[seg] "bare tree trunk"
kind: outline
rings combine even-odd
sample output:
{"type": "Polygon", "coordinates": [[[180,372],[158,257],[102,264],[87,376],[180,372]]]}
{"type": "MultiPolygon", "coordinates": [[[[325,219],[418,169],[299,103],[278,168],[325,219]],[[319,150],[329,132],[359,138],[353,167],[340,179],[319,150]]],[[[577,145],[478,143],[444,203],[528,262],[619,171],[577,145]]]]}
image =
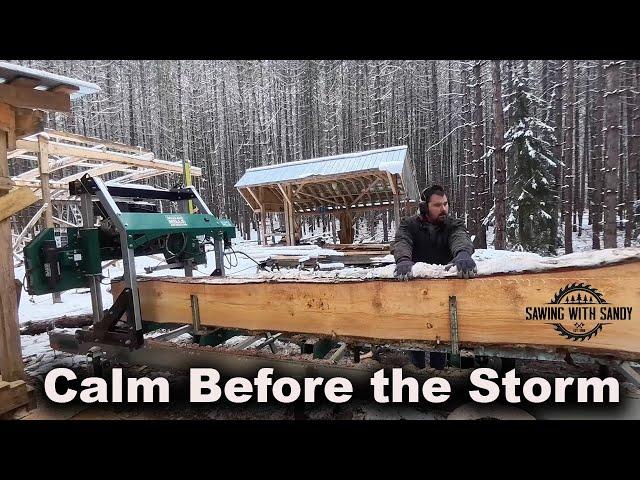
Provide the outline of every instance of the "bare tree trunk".
{"type": "MultiPolygon", "coordinates": [[[[433,115],[432,132],[432,144],[439,142],[440,133],[439,132],[439,120],[438,97],[437,66],[437,60],[431,60],[431,78],[432,86],[431,90],[432,96],[432,103],[431,110],[433,115]]],[[[431,170],[435,183],[442,185],[443,177],[443,168],[442,145],[439,146],[431,150],[431,170]]]]}
{"type": "Polygon", "coordinates": [[[603,60],[597,61],[595,115],[596,119],[595,123],[593,159],[593,183],[592,200],[591,204],[593,209],[592,216],[593,230],[592,249],[601,249],[600,237],[602,229],[602,214],[603,210],[602,205],[603,175],[602,174],[604,149],[604,137],[603,133],[604,123],[604,79],[603,60]]]}
{"type": "Polygon", "coordinates": [[[556,142],[554,146],[554,152],[556,159],[556,166],[554,170],[555,175],[556,193],[557,198],[556,203],[555,220],[552,225],[553,230],[552,234],[554,243],[554,247],[557,247],[558,241],[558,226],[561,224],[563,199],[563,193],[562,189],[563,183],[562,179],[563,165],[563,74],[562,61],[555,62],[554,110],[555,116],[555,134],[556,142]]]}
{"type": "Polygon", "coordinates": [[[581,176],[583,170],[580,160],[580,138],[579,116],[580,107],[578,107],[579,75],[574,72],[575,86],[574,85],[575,99],[573,111],[574,113],[574,126],[573,124],[574,140],[573,144],[574,150],[573,162],[574,188],[573,220],[572,231],[574,232],[578,231],[578,237],[582,234],[578,228],[578,213],[580,210],[580,204],[582,196],[582,186],[580,182],[581,176]]]}
{"type": "Polygon", "coordinates": [[[563,211],[565,224],[564,229],[564,234],[565,254],[573,253],[572,236],[573,179],[574,180],[572,164],[573,163],[574,117],[575,102],[574,79],[574,61],[569,59],[568,63],[566,103],[567,107],[566,115],[565,142],[565,163],[564,186],[563,211]]]}
{"type": "Polygon", "coordinates": [[[635,68],[635,88],[632,118],[632,136],[630,140],[630,148],[628,172],[629,183],[627,191],[627,221],[625,235],[625,246],[630,246],[633,234],[637,225],[637,220],[634,209],[634,201],[637,200],[638,178],[638,171],[640,160],[640,92],[640,63],[636,63],[635,68]]]}
{"type": "Polygon", "coordinates": [[[616,211],[618,190],[618,173],[620,149],[619,143],[620,139],[620,62],[612,62],[605,67],[606,86],[605,99],[605,108],[606,149],[605,164],[604,239],[604,248],[617,248],[616,227],[616,211]]]}
{"type": "Polygon", "coordinates": [[[471,223],[468,213],[469,184],[468,179],[468,174],[471,170],[471,138],[472,134],[471,123],[470,95],[469,78],[469,71],[467,66],[463,66],[461,70],[462,94],[462,118],[464,123],[462,141],[462,162],[460,180],[461,202],[460,209],[466,224],[469,227],[471,223]]]}
{"type": "Polygon", "coordinates": [[[580,177],[581,191],[578,213],[578,227],[579,237],[582,233],[584,211],[585,205],[585,201],[587,197],[587,186],[585,182],[588,169],[590,162],[589,135],[590,137],[589,120],[588,116],[591,100],[589,74],[589,70],[586,65],[584,69],[585,80],[586,84],[585,113],[583,121],[583,140],[582,165],[580,177]]]}
{"type": "Polygon", "coordinates": [[[473,161],[475,164],[474,208],[475,212],[474,219],[474,231],[475,235],[474,244],[477,248],[486,249],[486,227],[483,223],[484,217],[486,212],[484,207],[486,201],[484,175],[485,177],[483,156],[484,152],[482,99],[481,76],[481,66],[480,62],[476,62],[473,68],[474,76],[474,103],[473,114],[474,118],[473,137],[473,161]]]}
{"type": "Polygon", "coordinates": [[[506,171],[504,145],[504,120],[501,88],[500,61],[495,59],[492,63],[492,77],[494,89],[494,94],[493,98],[494,106],[495,130],[494,142],[495,170],[496,181],[495,188],[495,249],[503,250],[506,248],[505,233],[505,226],[506,220],[505,216],[506,184],[506,171]]]}
{"type": "Polygon", "coordinates": [[[452,109],[453,91],[453,70],[452,61],[448,60],[447,77],[447,88],[448,94],[447,101],[446,130],[445,134],[449,135],[446,145],[446,153],[445,157],[447,166],[445,178],[443,180],[445,191],[452,191],[453,207],[457,208],[457,201],[459,192],[456,188],[455,182],[452,181],[453,171],[454,173],[453,162],[453,135],[451,135],[452,127],[451,121],[453,108],[452,109]]]}

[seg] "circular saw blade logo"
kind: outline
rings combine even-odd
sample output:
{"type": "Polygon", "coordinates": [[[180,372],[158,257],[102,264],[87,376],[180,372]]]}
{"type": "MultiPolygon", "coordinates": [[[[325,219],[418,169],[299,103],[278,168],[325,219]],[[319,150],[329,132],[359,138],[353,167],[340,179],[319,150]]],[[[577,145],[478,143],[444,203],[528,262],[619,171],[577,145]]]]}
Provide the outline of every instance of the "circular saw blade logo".
{"type": "Polygon", "coordinates": [[[579,283],[575,283],[562,288],[555,294],[550,304],[555,305],[565,305],[575,310],[568,310],[575,312],[585,312],[584,315],[573,314],[574,321],[566,326],[562,323],[552,323],[555,329],[560,335],[576,341],[581,341],[588,340],[599,333],[607,323],[598,323],[589,327],[586,322],[591,312],[595,312],[595,304],[609,304],[605,300],[603,295],[596,289],[587,284],[579,283]],[[589,309],[576,310],[575,306],[582,307],[588,307],[589,309]]]}
{"type": "Polygon", "coordinates": [[[631,320],[633,307],[621,306],[615,306],[606,301],[603,294],[589,284],[576,282],[561,288],[548,303],[543,306],[525,307],[525,320],[545,321],[546,324],[551,325],[558,334],[570,340],[577,341],[589,340],[602,332],[604,326],[620,320],[631,320]]]}

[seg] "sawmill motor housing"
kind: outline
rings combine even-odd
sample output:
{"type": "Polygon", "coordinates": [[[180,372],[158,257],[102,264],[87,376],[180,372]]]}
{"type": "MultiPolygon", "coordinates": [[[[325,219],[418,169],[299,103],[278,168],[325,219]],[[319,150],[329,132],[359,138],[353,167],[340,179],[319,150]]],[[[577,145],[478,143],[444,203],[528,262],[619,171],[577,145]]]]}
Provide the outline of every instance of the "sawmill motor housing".
{"type": "Polygon", "coordinates": [[[235,225],[229,220],[215,217],[192,186],[165,190],[136,185],[105,185],[101,179],[85,176],[68,184],[70,193],[81,197],[83,227],[55,228],[45,229],[24,248],[26,272],[26,287],[29,294],[39,295],[77,288],[91,288],[94,324],[86,336],[92,340],[126,345],[132,348],[141,346],[143,342],[135,263],[135,257],[162,253],[169,268],[184,268],[186,275],[191,277],[194,265],[207,264],[205,247],[207,243],[213,244],[216,262],[215,274],[224,276],[223,256],[224,250],[235,236],[235,225]],[[103,311],[100,286],[103,261],[123,259],[125,288],[110,310],[103,311]],[[160,213],[151,199],[178,202],[182,211],[178,213],[160,213]],[[116,325],[126,313],[128,326],[121,332],[116,331],[116,325]],[[190,213],[191,203],[197,207],[199,213],[190,213]],[[96,227],[96,217],[102,218],[96,227]]]}

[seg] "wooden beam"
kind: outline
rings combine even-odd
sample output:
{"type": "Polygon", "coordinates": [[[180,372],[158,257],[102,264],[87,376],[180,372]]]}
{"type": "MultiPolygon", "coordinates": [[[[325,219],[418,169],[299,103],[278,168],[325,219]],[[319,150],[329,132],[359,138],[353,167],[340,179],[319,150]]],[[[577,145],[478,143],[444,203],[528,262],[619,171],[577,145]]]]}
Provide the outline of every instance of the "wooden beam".
{"type": "Polygon", "coordinates": [[[35,110],[19,108],[15,108],[15,132],[16,138],[20,138],[42,132],[44,128],[44,124],[45,112],[40,110],[35,110]]]}
{"type": "Polygon", "coordinates": [[[243,192],[244,188],[239,188],[238,191],[245,201],[250,207],[254,213],[258,210],[258,209],[254,207],[251,201],[249,201],[249,200],[243,192]]]}
{"type": "MultiPolygon", "coordinates": [[[[51,191],[49,183],[49,156],[48,152],[49,142],[47,135],[38,135],[38,143],[39,149],[38,156],[39,158],[38,165],[40,172],[40,176],[42,200],[46,206],[44,213],[44,228],[54,228],[53,217],[53,206],[51,200],[51,191]]],[[[53,303],[61,303],[61,292],[52,292],[52,299],[53,303]]]]}
{"type": "MultiPolygon", "coordinates": [[[[390,203],[386,204],[376,205],[370,205],[361,207],[357,207],[349,208],[349,211],[353,213],[359,213],[369,211],[390,210],[394,206],[390,203]]],[[[329,211],[325,212],[311,211],[313,212],[304,212],[300,214],[304,216],[315,215],[322,215],[331,214],[338,215],[342,212],[346,210],[346,208],[342,208],[340,209],[333,209],[329,211]]]]}
{"type": "Polygon", "coordinates": [[[5,195],[0,196],[0,221],[7,219],[19,211],[35,203],[39,199],[29,187],[17,187],[5,195]]]}
{"type": "MultiPolygon", "coordinates": [[[[143,320],[162,323],[173,322],[181,318],[186,325],[191,321],[190,295],[198,294],[201,326],[328,336],[339,339],[359,339],[367,343],[416,342],[449,344],[451,337],[449,297],[456,296],[458,335],[461,347],[490,346],[555,349],[607,355],[613,351],[618,355],[638,358],[640,351],[640,291],[640,260],[627,263],[593,268],[552,270],[538,273],[506,274],[483,276],[469,280],[453,278],[415,279],[405,283],[392,280],[363,280],[309,279],[304,282],[265,280],[256,285],[256,280],[227,279],[145,278],[138,282],[143,320]],[[573,283],[587,283],[598,289],[608,301],[606,307],[632,307],[632,320],[609,321],[599,333],[588,340],[577,342],[560,335],[547,321],[526,320],[526,308],[530,306],[546,306],[555,293],[573,283]]],[[[112,289],[114,299],[125,286],[119,281],[112,289]]],[[[581,320],[592,328],[598,322],[581,320]]],[[[603,305],[597,305],[598,319],[603,305]]]]}
{"type": "Polygon", "coordinates": [[[44,131],[53,138],[96,146],[105,146],[115,150],[119,150],[133,154],[140,155],[148,155],[153,156],[152,152],[141,148],[128,145],[117,142],[103,140],[98,138],[85,136],[68,132],[64,132],[47,128],[44,131]]]}
{"type": "MultiPolygon", "coordinates": [[[[183,174],[183,169],[180,162],[169,162],[161,160],[148,160],[132,155],[115,152],[99,151],[88,148],[52,142],[49,145],[49,154],[105,161],[150,168],[176,173],[183,174]]],[[[25,149],[37,153],[38,143],[31,140],[17,140],[17,148],[25,149]]],[[[192,167],[191,171],[192,175],[201,176],[201,169],[197,167],[192,167]]]]}
{"type": "MultiPolygon", "coordinates": [[[[61,169],[80,164],[86,161],[84,158],[76,157],[64,157],[56,160],[50,161],[49,170],[50,173],[57,171],[61,169]]],[[[15,178],[19,179],[26,180],[31,180],[36,179],[40,175],[40,171],[39,167],[32,169],[27,171],[20,174],[15,178]]],[[[22,151],[18,149],[17,151],[22,151]]]]}
{"type": "Polygon", "coordinates": [[[342,198],[343,205],[347,206],[352,201],[355,196],[351,192],[346,182],[343,179],[330,182],[322,182],[324,183],[313,185],[319,188],[323,187],[328,192],[332,192],[342,198]]]}
{"type": "Polygon", "coordinates": [[[288,209],[289,217],[289,223],[290,229],[288,233],[290,237],[290,241],[289,245],[295,245],[295,225],[294,208],[292,190],[292,185],[286,185],[285,190],[287,194],[287,198],[289,205],[289,211],[288,209]]]}
{"type": "Polygon", "coordinates": [[[70,95],[78,91],[79,91],[79,87],[74,85],[66,85],[62,84],[48,89],[48,91],[62,93],[68,94],[70,95]]]}
{"type": "MultiPolygon", "coordinates": [[[[12,131],[15,127],[15,118],[13,108],[9,105],[5,103],[0,102],[0,131],[8,132],[12,131]]],[[[10,146],[7,144],[7,150],[11,150],[10,146]]]]}
{"type": "Polygon", "coordinates": [[[10,178],[8,177],[0,177],[0,195],[2,194],[6,194],[16,186],[15,182],[10,178]]]}
{"type": "Polygon", "coordinates": [[[40,80],[28,77],[17,77],[7,83],[13,86],[26,88],[28,89],[32,89],[40,84],[40,80]]]}
{"type": "Polygon", "coordinates": [[[26,406],[28,410],[35,408],[36,404],[35,399],[35,392],[33,387],[29,385],[23,380],[17,380],[9,382],[0,377],[0,415],[3,415],[13,411],[21,407],[26,406]]]}
{"type": "MultiPolygon", "coordinates": [[[[27,180],[16,177],[12,178],[12,179],[16,186],[21,187],[25,187],[41,189],[41,180],[27,180]]],[[[49,183],[50,189],[55,190],[68,190],[68,184],[61,183],[57,181],[50,180],[49,183]]]]}
{"type": "Polygon", "coordinates": [[[39,158],[38,168],[39,168],[42,198],[47,207],[44,213],[44,218],[45,228],[53,228],[53,210],[51,202],[51,191],[49,183],[49,166],[48,139],[43,135],[39,135],[38,140],[39,150],[38,154],[39,158]]]}
{"type": "Polygon", "coordinates": [[[365,188],[363,184],[358,184],[357,179],[353,178],[344,178],[339,181],[346,186],[346,191],[348,192],[352,199],[358,196],[359,193],[365,188]],[[353,188],[353,193],[349,187],[349,186],[353,188]]]}
{"type": "Polygon", "coordinates": [[[256,202],[260,210],[264,209],[263,208],[262,203],[259,199],[257,195],[253,192],[251,187],[246,187],[246,189],[250,194],[256,202]]]}
{"type": "Polygon", "coordinates": [[[300,192],[299,190],[295,192],[295,195],[301,195],[316,199],[316,200],[320,201],[320,204],[327,203],[329,203],[335,205],[342,205],[338,203],[333,201],[326,198],[322,198],[315,195],[309,194],[310,193],[300,192]]]}
{"type": "Polygon", "coordinates": [[[352,205],[357,205],[357,202],[366,194],[371,191],[373,187],[377,185],[380,181],[382,179],[378,178],[375,180],[363,191],[361,193],[352,203],[352,205]]]}
{"type": "Polygon", "coordinates": [[[260,187],[259,192],[261,208],[260,217],[260,225],[262,236],[262,245],[265,246],[267,245],[266,232],[266,210],[264,204],[264,192],[263,187],[260,187]]]}
{"type": "MultiPolygon", "coordinates": [[[[161,175],[165,175],[174,174],[174,172],[168,172],[151,168],[147,169],[140,169],[136,172],[118,177],[112,180],[121,183],[131,183],[161,175]]],[[[193,177],[195,176],[194,171],[192,166],[191,172],[193,177]]]]}
{"type": "Polygon", "coordinates": [[[396,184],[393,177],[391,173],[387,171],[386,174],[388,178],[392,191],[394,195],[398,195],[398,190],[396,186],[396,184]]]}
{"type": "Polygon", "coordinates": [[[20,244],[22,240],[38,221],[45,210],[47,209],[48,205],[46,202],[41,207],[36,213],[29,221],[23,230],[13,241],[13,250],[16,251],[20,249],[20,244]]]}
{"type": "Polygon", "coordinates": [[[0,84],[0,101],[16,107],[23,108],[41,109],[65,112],[69,112],[71,108],[70,98],[68,94],[53,92],[37,90],[30,88],[17,87],[12,85],[0,84]]]}
{"type": "MultiPolygon", "coordinates": [[[[18,310],[13,263],[13,257],[10,219],[5,217],[0,223],[0,373],[5,381],[13,381],[21,379],[24,373],[24,366],[22,358],[18,317],[18,310]]],[[[7,154],[7,134],[0,131],[0,176],[9,177],[7,154]]],[[[12,194],[9,193],[0,197],[0,202],[12,194]]]]}
{"type": "Polygon", "coordinates": [[[391,182],[393,191],[394,192],[393,196],[394,206],[394,218],[396,229],[400,224],[401,220],[400,211],[400,201],[399,190],[397,186],[397,174],[394,174],[393,177],[390,177],[391,182]]]}
{"type": "Polygon", "coordinates": [[[16,149],[12,151],[7,154],[8,159],[16,158],[20,158],[28,160],[37,160],[37,157],[36,157],[32,155],[25,155],[25,153],[29,153],[26,150],[22,149],[16,149]]]}
{"type": "Polygon", "coordinates": [[[58,224],[70,227],[78,227],[82,225],[77,225],[71,222],[55,217],[53,217],[53,221],[58,224]]]}
{"type": "Polygon", "coordinates": [[[68,183],[81,178],[87,174],[91,176],[98,176],[117,171],[122,171],[128,168],[124,165],[115,163],[109,163],[109,164],[97,166],[93,168],[80,172],[70,175],[59,180],[58,182],[63,183],[68,183]]]}
{"type": "Polygon", "coordinates": [[[287,194],[285,190],[281,184],[277,184],[278,189],[280,190],[283,196],[283,198],[290,206],[291,204],[291,200],[289,199],[287,194]]]}
{"type": "Polygon", "coordinates": [[[291,204],[290,200],[286,197],[286,192],[284,192],[284,197],[286,201],[284,203],[284,210],[285,232],[285,240],[287,245],[290,246],[292,245],[290,231],[291,233],[290,217],[289,212],[291,208],[291,204]]]}

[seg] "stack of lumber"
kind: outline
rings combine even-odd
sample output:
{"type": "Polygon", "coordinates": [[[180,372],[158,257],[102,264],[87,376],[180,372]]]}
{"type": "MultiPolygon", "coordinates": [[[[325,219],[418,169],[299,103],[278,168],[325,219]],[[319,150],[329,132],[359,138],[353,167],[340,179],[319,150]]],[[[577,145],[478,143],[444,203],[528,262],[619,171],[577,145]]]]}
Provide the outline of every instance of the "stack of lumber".
{"type": "Polygon", "coordinates": [[[324,248],[329,248],[333,250],[347,252],[369,252],[373,251],[378,253],[383,252],[389,253],[390,249],[390,244],[381,243],[363,243],[361,244],[337,244],[325,245],[324,248]]]}
{"type": "Polygon", "coordinates": [[[10,382],[3,380],[0,375],[0,416],[6,414],[24,406],[31,408],[34,404],[35,397],[34,393],[34,389],[22,380],[18,380],[10,382]]]}
{"type": "Polygon", "coordinates": [[[306,258],[300,255],[287,255],[285,248],[282,255],[271,255],[270,258],[276,261],[280,267],[287,268],[294,268],[300,266],[307,268],[313,268],[320,264],[330,264],[341,263],[347,266],[357,266],[361,267],[376,266],[391,263],[395,263],[391,260],[387,262],[384,257],[389,256],[390,248],[389,244],[378,244],[371,243],[367,244],[327,244],[322,247],[326,250],[332,250],[336,252],[336,255],[327,254],[306,258]]]}

